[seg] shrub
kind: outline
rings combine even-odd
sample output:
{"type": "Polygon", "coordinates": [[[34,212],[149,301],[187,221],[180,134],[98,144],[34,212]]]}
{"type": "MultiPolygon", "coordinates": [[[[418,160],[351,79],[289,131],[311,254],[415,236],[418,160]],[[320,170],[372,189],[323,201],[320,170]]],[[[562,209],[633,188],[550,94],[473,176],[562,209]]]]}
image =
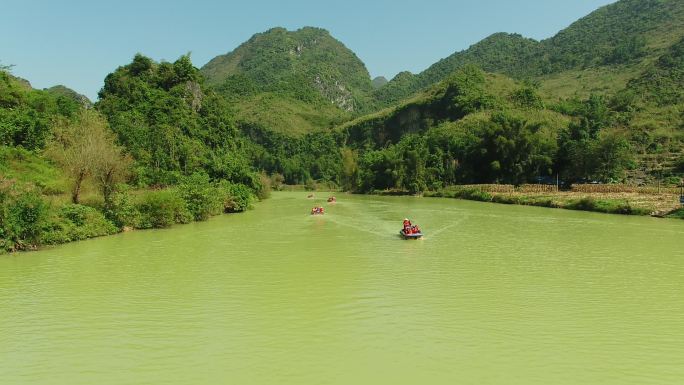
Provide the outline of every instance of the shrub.
{"type": "Polygon", "coordinates": [[[242,184],[234,184],[224,181],[219,184],[219,189],[222,200],[224,211],[226,213],[242,212],[250,208],[254,198],[254,196],[251,189],[242,184]]]}
{"type": "Polygon", "coordinates": [[[271,175],[271,184],[276,191],[281,191],[283,188],[283,186],[285,179],[283,175],[279,173],[278,173],[271,175]]]}
{"type": "Polygon", "coordinates": [[[153,191],[143,195],[137,205],[137,209],[140,213],[140,219],[139,228],[161,228],[168,227],[176,223],[189,223],[192,219],[192,215],[188,210],[185,202],[174,189],[153,191]]]}
{"type": "Polygon", "coordinates": [[[77,204],[69,204],[62,207],[60,211],[60,216],[70,221],[74,224],[78,226],[82,226],[86,223],[86,218],[90,212],[91,208],[83,205],[77,204]]]}
{"type": "Polygon", "coordinates": [[[259,175],[259,187],[256,193],[257,197],[261,200],[269,198],[271,193],[272,187],[272,180],[264,172],[259,175]]]}
{"type": "Polygon", "coordinates": [[[141,215],[133,201],[130,195],[126,189],[119,188],[111,197],[110,201],[105,208],[105,216],[117,226],[121,229],[128,227],[134,228],[139,227],[141,215]]]}
{"type": "Polygon", "coordinates": [[[525,204],[525,202],[521,199],[515,196],[497,195],[493,195],[491,199],[491,201],[495,203],[506,204],[525,204]]]}
{"type": "Polygon", "coordinates": [[[2,247],[7,250],[18,250],[25,249],[37,246],[40,241],[40,237],[48,217],[48,206],[36,192],[30,191],[24,191],[14,195],[8,192],[3,192],[0,204],[2,204],[2,211],[0,214],[0,224],[2,239],[2,247]]]}
{"type": "Polygon", "coordinates": [[[579,200],[572,202],[565,206],[565,208],[575,210],[590,211],[607,213],[629,215],[648,215],[650,212],[646,209],[633,207],[627,202],[616,200],[595,200],[589,197],[586,197],[579,200]]]}
{"type": "Polygon", "coordinates": [[[55,214],[44,229],[45,230],[41,238],[41,242],[45,244],[57,244],[113,234],[117,233],[119,229],[105,217],[103,213],[94,208],[78,204],[68,204],[59,208],[55,214]]]}
{"type": "Polygon", "coordinates": [[[486,202],[492,202],[493,198],[492,194],[480,190],[476,188],[466,188],[455,193],[455,197],[468,200],[472,200],[486,202]]]}
{"type": "Polygon", "coordinates": [[[206,221],[210,216],[215,215],[221,212],[221,204],[220,197],[215,187],[211,184],[207,175],[203,174],[194,174],[183,179],[177,190],[180,196],[185,202],[188,211],[195,221],[206,221]]]}
{"type": "Polygon", "coordinates": [[[316,184],[316,182],[312,179],[310,178],[305,181],[305,190],[308,191],[315,191],[317,187],[316,184]]]}
{"type": "Polygon", "coordinates": [[[670,218],[684,219],[684,208],[680,208],[680,209],[675,210],[668,214],[667,217],[670,218]]]}
{"type": "Polygon", "coordinates": [[[573,202],[569,203],[566,208],[574,210],[589,211],[596,211],[596,203],[594,199],[589,197],[585,197],[573,202]]]}

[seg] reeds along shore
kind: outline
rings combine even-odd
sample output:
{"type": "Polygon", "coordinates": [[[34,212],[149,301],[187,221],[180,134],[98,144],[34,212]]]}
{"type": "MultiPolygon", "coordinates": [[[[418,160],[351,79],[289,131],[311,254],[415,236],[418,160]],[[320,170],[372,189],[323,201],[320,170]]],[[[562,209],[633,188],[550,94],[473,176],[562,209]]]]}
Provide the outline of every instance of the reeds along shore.
{"type": "Polygon", "coordinates": [[[660,217],[682,217],[682,206],[679,201],[679,188],[673,187],[616,185],[598,185],[590,184],[574,185],[568,190],[559,190],[555,185],[523,185],[519,186],[488,184],[486,185],[469,185],[451,186],[435,191],[424,192],[424,196],[433,197],[446,197],[496,203],[525,205],[631,215],[648,215],[660,217]]]}

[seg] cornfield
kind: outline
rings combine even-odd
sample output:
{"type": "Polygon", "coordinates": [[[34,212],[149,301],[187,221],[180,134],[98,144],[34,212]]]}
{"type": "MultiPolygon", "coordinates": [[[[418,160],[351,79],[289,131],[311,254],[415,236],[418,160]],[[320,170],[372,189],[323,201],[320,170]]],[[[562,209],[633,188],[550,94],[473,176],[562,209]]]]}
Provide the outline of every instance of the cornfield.
{"type": "Polygon", "coordinates": [[[558,191],[557,185],[535,184],[526,184],[519,186],[516,190],[517,192],[532,193],[553,193],[558,191]]]}
{"type": "MultiPolygon", "coordinates": [[[[622,184],[574,184],[571,189],[572,192],[581,193],[602,193],[606,194],[627,193],[633,193],[647,195],[657,195],[661,194],[668,195],[678,195],[681,190],[677,187],[639,186],[622,184]]],[[[447,187],[447,190],[455,191],[470,190],[477,190],[482,192],[493,193],[554,193],[559,191],[555,185],[537,184],[526,184],[518,186],[503,184],[475,184],[471,185],[459,185],[447,187]]]]}
{"type": "Polygon", "coordinates": [[[658,188],[657,186],[639,186],[619,184],[577,184],[572,186],[572,192],[591,193],[635,193],[647,195],[670,194],[679,194],[679,188],[673,187],[662,187],[658,188]]]}
{"type": "Polygon", "coordinates": [[[455,190],[478,190],[483,192],[498,193],[508,193],[515,192],[515,186],[511,185],[497,184],[477,184],[473,185],[461,185],[453,186],[449,189],[453,188],[455,190]]]}
{"type": "Polygon", "coordinates": [[[501,184],[476,184],[472,185],[458,185],[449,187],[450,190],[477,190],[490,193],[513,193],[517,192],[530,193],[545,193],[556,192],[557,190],[556,185],[528,184],[522,185],[517,187],[513,185],[501,184]]]}

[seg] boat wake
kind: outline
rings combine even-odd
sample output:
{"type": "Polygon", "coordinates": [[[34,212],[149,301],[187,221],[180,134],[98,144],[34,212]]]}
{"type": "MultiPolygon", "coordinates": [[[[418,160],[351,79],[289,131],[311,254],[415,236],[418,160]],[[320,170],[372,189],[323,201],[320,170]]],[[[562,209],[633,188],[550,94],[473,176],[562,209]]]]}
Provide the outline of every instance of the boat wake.
{"type": "Polygon", "coordinates": [[[437,237],[443,233],[463,223],[467,218],[468,217],[462,217],[461,219],[455,222],[445,226],[433,232],[433,230],[429,233],[431,237],[437,237]]]}

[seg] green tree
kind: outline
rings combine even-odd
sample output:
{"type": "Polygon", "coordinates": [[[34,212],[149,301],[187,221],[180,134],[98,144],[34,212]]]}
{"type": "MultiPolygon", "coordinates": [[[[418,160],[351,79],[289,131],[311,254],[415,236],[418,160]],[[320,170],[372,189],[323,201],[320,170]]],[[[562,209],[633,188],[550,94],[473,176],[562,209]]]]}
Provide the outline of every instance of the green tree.
{"type": "Polygon", "coordinates": [[[83,110],[74,122],[60,120],[54,129],[54,136],[49,144],[48,153],[56,162],[60,164],[65,172],[72,179],[71,198],[73,203],[78,205],[83,184],[88,177],[96,175],[105,196],[111,194],[114,185],[118,180],[124,166],[116,164],[118,159],[123,159],[120,149],[115,145],[113,136],[108,129],[106,121],[96,112],[91,110],[83,110]]]}
{"type": "Polygon", "coordinates": [[[356,185],[359,171],[358,160],[358,153],[348,147],[344,147],[340,150],[342,158],[342,171],[341,182],[342,186],[345,190],[349,191],[353,190],[356,185]]]}

